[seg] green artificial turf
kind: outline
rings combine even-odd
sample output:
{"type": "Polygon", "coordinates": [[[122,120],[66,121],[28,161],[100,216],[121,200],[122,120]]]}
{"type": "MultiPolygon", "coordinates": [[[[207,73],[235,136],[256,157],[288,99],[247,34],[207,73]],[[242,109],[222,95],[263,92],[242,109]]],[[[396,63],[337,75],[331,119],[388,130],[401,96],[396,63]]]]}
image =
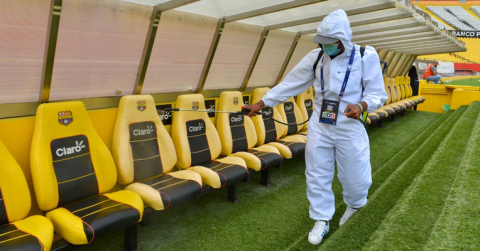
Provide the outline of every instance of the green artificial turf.
{"type": "MultiPolygon", "coordinates": [[[[151,225],[147,227],[138,226],[138,244],[141,251],[154,250],[282,250],[286,249],[299,250],[315,250],[319,247],[311,245],[307,242],[306,235],[314,223],[308,216],[309,203],[306,197],[306,188],[304,171],[305,165],[303,155],[291,160],[285,160],[282,170],[274,168],[271,172],[271,187],[266,188],[259,185],[260,174],[253,175],[251,184],[243,183],[239,184],[238,196],[239,202],[234,204],[225,199],[227,195],[225,189],[207,194],[187,203],[154,215],[151,225]]],[[[398,117],[395,122],[385,122],[383,129],[368,127],[371,145],[371,159],[373,172],[384,169],[389,160],[399,155],[411,141],[417,138],[434,123],[438,126],[450,116],[451,112],[444,115],[432,113],[408,110],[405,117],[398,117]]],[[[76,250],[119,250],[123,242],[123,229],[106,235],[97,237],[92,244],[80,247],[76,250]]],[[[336,178],[333,184],[338,209],[332,224],[332,230],[331,234],[335,234],[335,228],[345,207],[342,201],[341,186],[336,178]]]]}
{"type": "Polygon", "coordinates": [[[416,177],[405,193],[388,215],[365,248],[365,250],[421,250],[428,239],[437,220],[441,213],[463,159],[471,134],[479,113],[480,103],[469,107],[447,136],[430,160],[425,166],[421,174],[416,177]]]}
{"type": "Polygon", "coordinates": [[[455,85],[466,86],[470,86],[479,87],[480,85],[480,78],[472,78],[472,79],[454,80],[450,82],[448,82],[444,81],[444,84],[447,85],[455,85]]]}
{"type": "MultiPolygon", "coordinates": [[[[461,165],[460,170],[443,209],[441,216],[437,219],[436,224],[425,247],[425,250],[480,250],[480,242],[478,236],[480,236],[480,195],[478,187],[480,176],[480,155],[477,153],[480,148],[480,116],[476,122],[472,135],[468,143],[468,147],[461,165]]],[[[476,107],[480,106],[477,102],[476,107]]]]}
{"type": "MultiPolygon", "coordinates": [[[[370,195],[376,190],[395,169],[397,165],[393,164],[396,160],[400,163],[422,144],[422,142],[432,134],[442,123],[449,118],[453,111],[442,116],[438,114],[425,112],[420,113],[407,110],[404,118],[397,116],[396,122],[384,122],[384,128],[369,127],[368,132],[370,141],[372,172],[372,178],[373,184],[369,191],[370,195]]],[[[337,178],[335,178],[332,185],[332,190],[334,191],[336,203],[336,213],[330,222],[330,230],[328,235],[324,239],[325,243],[328,239],[338,228],[339,220],[347,206],[343,201],[341,184],[337,178]]],[[[308,243],[307,238],[308,230],[302,236],[285,250],[302,250],[313,249],[312,245],[308,243]]]]}
{"type": "Polygon", "coordinates": [[[347,223],[322,244],[319,250],[361,250],[380,225],[397,201],[412,182],[436,150],[450,130],[465,111],[466,107],[462,106],[457,110],[442,124],[438,125],[434,133],[430,135],[427,139],[420,141],[421,147],[417,149],[409,156],[400,156],[389,161],[379,173],[375,173],[373,180],[377,179],[381,176],[386,179],[380,187],[376,188],[372,186],[375,191],[369,198],[368,204],[351,217],[347,223]],[[392,174],[383,170],[395,170],[392,174]],[[381,175],[386,172],[388,175],[381,175]]]}

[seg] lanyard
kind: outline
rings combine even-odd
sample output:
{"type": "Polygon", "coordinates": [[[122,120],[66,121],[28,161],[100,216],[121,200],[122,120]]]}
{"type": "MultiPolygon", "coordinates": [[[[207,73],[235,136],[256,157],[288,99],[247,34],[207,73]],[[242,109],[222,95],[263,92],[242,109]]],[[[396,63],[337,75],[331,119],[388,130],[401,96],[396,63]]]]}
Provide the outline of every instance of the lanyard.
{"type": "MultiPolygon", "coordinates": [[[[355,45],[352,50],[347,68],[347,69],[343,83],[342,88],[339,95],[339,100],[343,97],[347,84],[351,70],[352,67],[355,54],[355,45]]],[[[324,93],[325,95],[324,86],[325,84],[323,72],[324,64],[324,57],[322,57],[321,76],[321,93],[324,100],[324,93]]]]}

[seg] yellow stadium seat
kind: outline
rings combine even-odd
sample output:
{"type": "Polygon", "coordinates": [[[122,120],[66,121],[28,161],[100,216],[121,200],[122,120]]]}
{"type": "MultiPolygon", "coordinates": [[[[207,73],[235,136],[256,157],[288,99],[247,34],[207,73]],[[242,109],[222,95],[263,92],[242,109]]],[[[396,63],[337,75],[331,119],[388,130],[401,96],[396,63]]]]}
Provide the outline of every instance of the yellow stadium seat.
{"type": "Polygon", "coordinates": [[[418,103],[423,103],[425,100],[425,98],[421,96],[413,96],[413,90],[411,86],[411,78],[409,77],[405,77],[407,78],[406,82],[407,88],[409,91],[409,93],[408,98],[415,101],[418,105],[418,103]]]}
{"type": "Polygon", "coordinates": [[[384,119],[384,118],[393,116],[396,112],[400,112],[401,110],[399,107],[390,105],[393,99],[392,96],[392,89],[390,85],[390,79],[388,78],[384,78],[385,89],[388,96],[388,97],[384,105],[373,113],[369,113],[366,122],[366,124],[372,124],[376,122],[384,119]]]}
{"type": "Polygon", "coordinates": [[[46,216],[53,224],[56,233],[72,244],[78,245],[91,243],[97,235],[132,226],[142,219],[144,205],[140,196],[134,192],[126,190],[110,193],[106,193],[113,188],[117,180],[117,172],[111,153],[95,130],[83,103],[78,101],[64,102],[41,104],[37,109],[35,125],[32,142],[30,158],[33,183],[39,208],[47,212],[46,216]]]}
{"type": "Polygon", "coordinates": [[[36,215],[26,218],[30,210],[31,204],[30,192],[23,172],[21,168],[0,140],[0,250],[33,250],[48,251],[51,249],[54,232],[52,223],[45,216],[36,215]]]}
{"type": "Polygon", "coordinates": [[[391,79],[389,78],[384,78],[385,88],[388,95],[388,98],[384,106],[383,107],[392,109],[394,110],[394,114],[400,112],[402,108],[393,104],[396,102],[396,91],[394,91],[392,86],[391,83],[391,79]]]}
{"type": "Polygon", "coordinates": [[[404,84],[404,77],[398,76],[396,77],[395,78],[395,82],[397,86],[397,90],[399,90],[400,96],[399,102],[405,105],[406,108],[410,108],[415,105],[415,102],[411,100],[405,99],[406,97],[406,92],[404,84]]]}
{"type": "MultiPolygon", "coordinates": [[[[300,94],[296,97],[296,103],[298,107],[299,108],[303,118],[306,119],[307,117],[309,120],[312,114],[314,109],[313,101],[314,103],[314,91],[313,86],[312,86],[307,89],[307,90],[300,94]]],[[[306,134],[308,125],[308,121],[306,124],[305,122],[303,129],[298,133],[302,134],[306,134]]]]}
{"type": "MultiPolygon", "coordinates": [[[[276,147],[284,158],[290,159],[301,153],[304,153],[305,149],[305,140],[297,136],[289,136],[281,138],[284,134],[285,127],[279,123],[275,122],[267,117],[268,116],[259,115],[252,117],[253,124],[254,123],[257,135],[257,145],[262,145],[267,144],[276,147]]],[[[283,119],[276,107],[262,107],[262,113],[283,122],[283,119]]],[[[252,99],[252,103],[259,102],[270,88],[264,87],[266,88],[255,88],[252,99]]]]}
{"type": "MultiPolygon", "coordinates": [[[[384,78],[385,88],[388,97],[384,106],[374,112],[369,114],[367,120],[367,124],[373,124],[373,123],[381,120],[386,117],[390,117],[393,121],[395,118],[394,114],[403,112],[407,107],[411,107],[411,101],[406,101],[408,100],[401,101],[402,93],[399,85],[396,84],[395,79],[391,78],[384,78]]],[[[405,96],[406,94],[405,90],[404,92],[405,96]]]]}
{"type": "Polygon", "coordinates": [[[402,76],[397,76],[395,77],[396,83],[397,85],[401,95],[400,100],[401,100],[405,99],[406,95],[406,93],[404,89],[402,87],[403,83],[403,79],[404,80],[402,76]]]}
{"type": "Polygon", "coordinates": [[[293,136],[298,137],[302,139],[306,142],[306,135],[302,134],[296,134],[301,131],[304,125],[297,125],[304,122],[303,117],[294,99],[294,97],[290,97],[289,99],[282,104],[278,105],[277,108],[282,118],[283,122],[290,125],[284,125],[284,132],[283,136],[293,136]]]}
{"type": "Polygon", "coordinates": [[[171,172],[177,160],[173,141],[163,125],[157,113],[154,98],[150,95],[130,95],[121,98],[118,110],[117,118],[113,135],[112,151],[118,172],[118,180],[121,185],[128,185],[126,189],[138,193],[146,204],[156,210],[163,210],[194,198],[202,192],[202,180],[198,173],[186,170],[171,172]]]}
{"type": "MultiPolygon", "coordinates": [[[[404,111],[406,108],[405,104],[402,103],[404,102],[399,102],[401,99],[401,93],[398,86],[397,87],[396,81],[394,78],[390,78],[389,81],[388,81],[392,96],[392,103],[389,105],[387,106],[392,107],[397,107],[401,110],[400,111],[404,111]]],[[[400,112],[396,110],[397,113],[400,112]]]]}
{"type": "Polygon", "coordinates": [[[411,78],[407,76],[406,76],[404,80],[404,81],[406,92],[407,99],[408,98],[412,96],[412,89],[410,88],[410,84],[411,78]]]}
{"type": "Polygon", "coordinates": [[[389,82],[391,80],[388,78],[384,78],[385,92],[386,90],[387,95],[387,99],[384,105],[379,109],[376,111],[380,110],[387,114],[386,117],[388,117],[394,115],[396,112],[394,108],[390,106],[388,106],[392,103],[392,99],[393,101],[392,93],[389,82]]]}
{"type": "Polygon", "coordinates": [[[412,95],[412,91],[410,87],[410,77],[405,77],[401,77],[403,78],[401,86],[402,90],[406,91],[405,92],[405,100],[410,100],[410,103],[413,105],[411,106],[416,106],[420,101],[416,99],[412,99],[411,97],[412,95]]]}
{"type": "Polygon", "coordinates": [[[372,113],[369,113],[366,122],[366,124],[372,124],[379,121],[385,119],[383,118],[389,117],[395,114],[396,111],[392,107],[388,106],[391,102],[392,101],[392,97],[390,89],[388,86],[387,82],[390,79],[384,78],[385,89],[388,96],[388,97],[384,105],[385,106],[383,106],[372,113]]]}
{"type": "MultiPolygon", "coordinates": [[[[283,159],[278,150],[274,146],[263,145],[253,149],[257,141],[255,128],[251,118],[240,113],[219,113],[217,116],[216,126],[220,137],[222,148],[221,155],[227,156],[233,156],[241,158],[246,162],[248,168],[253,170],[248,173],[253,173],[252,171],[262,171],[261,185],[269,185],[269,168],[273,166],[281,166],[283,159]]],[[[221,111],[240,112],[242,108],[242,94],[238,91],[231,91],[229,92],[222,92],[220,96],[218,109],[221,111]]]]}
{"type": "Polygon", "coordinates": [[[409,100],[405,100],[405,91],[402,86],[403,82],[403,77],[396,77],[399,79],[392,79],[392,82],[396,85],[397,89],[397,93],[398,97],[397,103],[402,104],[404,105],[406,109],[408,109],[412,107],[415,103],[413,101],[409,100]]]}
{"type": "Polygon", "coordinates": [[[390,110],[386,110],[386,107],[382,107],[382,108],[376,110],[375,112],[369,113],[365,122],[367,124],[372,124],[385,118],[389,116],[389,114],[390,110]]]}
{"type": "MultiPolygon", "coordinates": [[[[217,159],[221,152],[222,148],[220,139],[214,125],[206,112],[182,111],[178,111],[173,113],[173,118],[171,132],[177,155],[177,167],[194,171],[201,175],[203,183],[211,187],[216,189],[228,187],[229,191],[229,199],[236,202],[236,196],[237,182],[242,180],[247,177],[248,173],[245,161],[241,158],[229,156],[221,159],[217,159]]],[[[205,110],[204,96],[200,94],[191,94],[189,95],[180,95],[177,99],[176,108],[180,109],[199,110],[205,110]]]]}

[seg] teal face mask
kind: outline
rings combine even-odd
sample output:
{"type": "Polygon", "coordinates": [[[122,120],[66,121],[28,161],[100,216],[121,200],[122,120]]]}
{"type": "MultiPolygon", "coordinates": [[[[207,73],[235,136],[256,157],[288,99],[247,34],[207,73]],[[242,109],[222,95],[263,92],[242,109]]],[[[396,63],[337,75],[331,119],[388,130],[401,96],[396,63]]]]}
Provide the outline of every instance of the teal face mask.
{"type": "Polygon", "coordinates": [[[330,56],[334,56],[338,54],[338,53],[342,50],[338,48],[338,44],[324,44],[323,47],[324,52],[328,55],[330,56]]]}

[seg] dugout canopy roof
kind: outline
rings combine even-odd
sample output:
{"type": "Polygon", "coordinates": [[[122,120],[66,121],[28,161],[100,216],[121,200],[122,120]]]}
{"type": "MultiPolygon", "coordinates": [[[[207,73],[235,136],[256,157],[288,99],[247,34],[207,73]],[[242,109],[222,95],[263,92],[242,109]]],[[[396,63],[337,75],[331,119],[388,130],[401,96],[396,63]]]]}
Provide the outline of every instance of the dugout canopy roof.
{"type": "Polygon", "coordinates": [[[348,14],[353,32],[353,42],[363,46],[369,45],[375,47],[381,59],[389,63],[386,77],[405,75],[417,55],[433,54],[466,51],[465,45],[449,32],[440,30],[427,13],[415,8],[409,0],[24,0],[20,1],[0,0],[0,32],[2,39],[0,50],[0,73],[4,84],[0,86],[0,118],[34,114],[39,102],[83,99],[89,109],[116,107],[120,96],[130,94],[153,94],[157,103],[174,101],[179,94],[192,93],[201,93],[207,97],[218,97],[220,90],[238,90],[247,93],[257,87],[271,87],[279,83],[306,54],[319,46],[311,41],[318,26],[325,16],[336,9],[343,9],[348,14]]]}
{"type": "Polygon", "coordinates": [[[409,54],[430,54],[465,51],[465,45],[449,34],[438,29],[436,24],[426,15],[419,10],[415,10],[409,0],[396,1],[392,0],[240,0],[124,0],[131,2],[153,6],[162,11],[174,9],[179,11],[198,14],[223,20],[225,23],[236,22],[261,26],[269,30],[280,30],[297,33],[304,35],[314,34],[320,21],[333,10],[340,8],[346,11],[349,16],[353,32],[353,42],[363,45],[371,45],[378,49],[386,49],[409,54]],[[431,46],[433,40],[435,45],[431,46]]]}

